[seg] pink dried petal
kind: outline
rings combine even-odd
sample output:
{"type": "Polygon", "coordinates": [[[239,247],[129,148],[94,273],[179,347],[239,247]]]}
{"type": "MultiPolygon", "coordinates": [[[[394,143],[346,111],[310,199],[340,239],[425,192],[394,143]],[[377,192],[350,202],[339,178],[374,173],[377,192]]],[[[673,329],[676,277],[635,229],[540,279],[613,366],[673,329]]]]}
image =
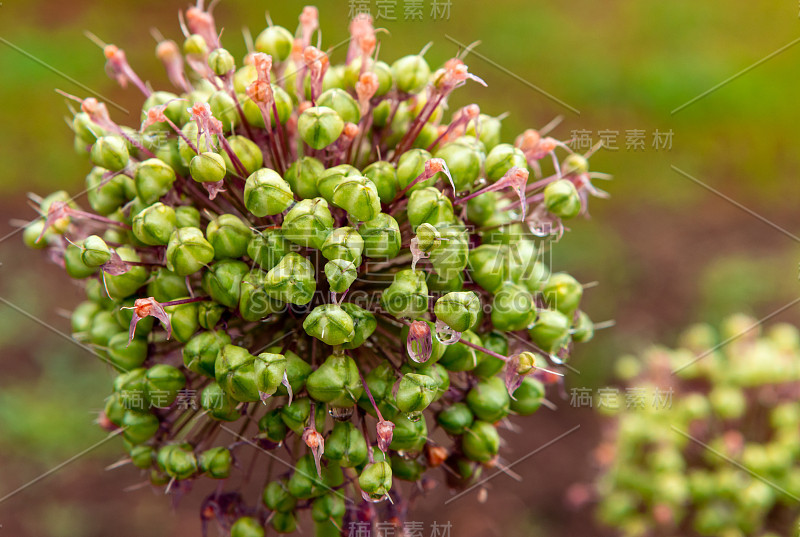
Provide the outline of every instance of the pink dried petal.
{"type": "Polygon", "coordinates": [[[116,251],[112,250],[110,260],[100,267],[104,273],[115,276],[127,273],[130,269],[129,264],[122,260],[116,251]]]}
{"type": "Polygon", "coordinates": [[[133,314],[129,332],[129,344],[135,335],[135,330],[136,326],[140,320],[146,317],[151,316],[159,320],[167,332],[167,339],[171,338],[171,326],[169,317],[163,306],[152,297],[142,298],[135,300],[133,308],[121,308],[124,309],[133,309],[133,314]]]}
{"type": "Polygon", "coordinates": [[[506,363],[505,370],[505,385],[509,394],[512,399],[516,400],[513,394],[520,386],[525,376],[518,373],[519,360],[519,356],[514,356],[506,363]]]}
{"type": "Polygon", "coordinates": [[[203,187],[205,188],[209,195],[209,200],[214,200],[219,192],[225,191],[223,187],[224,187],[224,180],[219,180],[221,181],[210,183],[202,183],[203,187]]]}
{"type": "Polygon", "coordinates": [[[37,237],[36,242],[38,242],[44,235],[46,231],[58,221],[64,219],[68,219],[71,213],[71,210],[67,203],[62,201],[53,201],[49,207],[44,226],[39,236],[37,237]]]}
{"type": "MultiPolygon", "coordinates": [[[[313,426],[305,428],[302,435],[302,439],[312,452],[319,478],[321,478],[321,470],[320,459],[324,452],[324,439],[322,435],[315,430],[313,426]]],[[[313,422],[313,416],[311,419],[313,422]]]]}
{"type": "Polygon", "coordinates": [[[425,321],[413,321],[409,328],[407,339],[407,351],[411,359],[417,363],[425,363],[431,358],[433,343],[430,326],[425,321]]]}
{"type": "Polygon", "coordinates": [[[411,239],[410,244],[410,250],[412,254],[412,270],[416,270],[416,264],[422,259],[429,258],[431,253],[422,251],[419,247],[419,240],[416,236],[411,239]]]}
{"type": "Polygon", "coordinates": [[[388,420],[380,419],[377,424],[376,428],[378,445],[379,449],[383,452],[387,452],[392,441],[393,437],[393,431],[395,427],[394,423],[388,420]]]}
{"type": "Polygon", "coordinates": [[[288,405],[292,404],[293,397],[293,393],[291,385],[288,379],[287,373],[284,370],[283,378],[281,382],[281,383],[286,389],[288,393],[288,405]]]}

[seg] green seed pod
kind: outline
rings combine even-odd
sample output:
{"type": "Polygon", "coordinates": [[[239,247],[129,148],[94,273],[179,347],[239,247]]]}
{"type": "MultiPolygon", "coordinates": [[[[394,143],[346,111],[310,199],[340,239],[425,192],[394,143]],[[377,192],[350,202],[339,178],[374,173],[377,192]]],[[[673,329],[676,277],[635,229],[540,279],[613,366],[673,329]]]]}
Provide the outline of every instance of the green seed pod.
{"type": "Polygon", "coordinates": [[[466,341],[476,345],[481,345],[481,340],[479,336],[470,330],[462,333],[460,341],[446,347],[443,355],[439,362],[443,366],[450,371],[470,371],[476,367],[478,360],[478,352],[473,348],[463,344],[461,341],[466,341]]]}
{"type": "Polygon", "coordinates": [[[83,279],[93,275],[97,270],[97,266],[89,266],[84,262],[82,257],[83,249],[79,246],[70,244],[64,251],[64,263],[67,274],[72,278],[79,279],[83,279]]]}
{"type": "Polygon", "coordinates": [[[401,413],[393,417],[393,421],[395,425],[390,449],[397,451],[419,452],[424,446],[428,436],[428,432],[426,422],[424,418],[420,417],[414,421],[401,413]]]}
{"type": "Polygon", "coordinates": [[[89,115],[83,112],[80,112],[74,115],[72,123],[72,129],[75,134],[76,139],[80,141],[82,145],[87,146],[93,144],[97,139],[105,134],[104,129],[92,121],[89,115]]]}
{"type": "Polygon", "coordinates": [[[183,45],[183,51],[185,55],[205,57],[208,52],[208,46],[204,38],[198,34],[192,34],[185,39],[183,45]]]}
{"type": "Polygon", "coordinates": [[[271,25],[261,32],[256,39],[254,45],[256,51],[265,53],[270,55],[277,61],[285,61],[289,56],[291,52],[294,38],[291,32],[284,27],[271,25]]]}
{"type": "MultiPolygon", "coordinates": [[[[298,435],[301,435],[305,427],[309,426],[311,400],[307,396],[299,399],[295,399],[290,405],[286,405],[281,408],[281,417],[286,426],[298,435]]],[[[326,414],[324,405],[318,404],[315,407],[315,426],[318,430],[324,428],[326,414]]],[[[316,475],[313,460],[307,476],[312,474],[316,475]]]]}
{"type": "Polygon", "coordinates": [[[380,213],[375,219],[365,222],[358,228],[358,232],[364,240],[364,255],[373,259],[383,259],[387,260],[395,258],[399,253],[401,245],[401,235],[398,223],[393,217],[384,213],[380,213]]]}
{"type": "MultiPolygon", "coordinates": [[[[178,341],[184,343],[188,341],[196,333],[199,328],[199,307],[197,303],[187,303],[178,305],[166,306],[164,309],[169,316],[170,324],[172,328],[172,336],[178,341]]],[[[180,297],[187,300],[190,297],[180,297]]]]}
{"type": "MultiPolygon", "coordinates": [[[[312,367],[304,360],[292,351],[286,350],[284,353],[287,359],[286,370],[286,375],[293,393],[298,393],[304,388],[306,380],[312,371],[312,367]]],[[[276,392],[277,395],[287,395],[288,391],[284,385],[281,385],[276,392]]],[[[278,353],[282,351],[279,347],[272,349],[267,349],[268,352],[278,353]]]]}
{"type": "MultiPolygon", "coordinates": [[[[293,102],[291,96],[281,87],[272,83],[271,88],[273,93],[274,101],[278,114],[278,119],[281,124],[285,125],[292,113],[293,109],[293,102]]],[[[262,128],[266,127],[264,116],[259,106],[248,97],[243,97],[242,109],[248,123],[255,127],[262,128]]],[[[269,110],[269,115],[270,123],[274,128],[277,124],[273,109],[269,110]]],[[[288,84],[290,76],[283,80],[288,84]]]]}
{"type": "Polygon", "coordinates": [[[251,175],[247,178],[244,191],[244,201],[247,208],[254,215],[260,217],[279,214],[289,208],[295,200],[290,185],[285,181],[274,171],[266,168],[262,168],[251,175]]]}
{"type": "Polygon", "coordinates": [[[99,137],[92,147],[90,155],[93,164],[114,172],[118,172],[124,170],[128,164],[130,158],[128,148],[125,139],[120,136],[112,135],[99,137]]]}
{"type": "Polygon", "coordinates": [[[322,149],[330,145],[336,141],[342,133],[344,126],[344,122],[334,109],[322,106],[307,108],[299,117],[297,126],[298,132],[305,143],[314,149],[322,149]]]}
{"type": "Polygon", "coordinates": [[[513,331],[526,329],[536,318],[536,307],[532,296],[525,287],[511,282],[504,282],[496,292],[492,306],[491,320],[496,330],[504,331],[513,331]]]}
{"type": "Polygon", "coordinates": [[[377,321],[374,315],[370,312],[351,303],[344,303],[340,305],[344,311],[350,316],[354,323],[354,336],[350,341],[343,344],[344,349],[351,349],[359,347],[370,337],[377,327],[377,321]]]}
{"type": "Polygon", "coordinates": [[[242,280],[249,271],[249,267],[246,263],[236,260],[223,260],[214,264],[211,268],[204,272],[202,279],[202,288],[212,299],[221,304],[230,308],[236,308],[239,302],[240,291],[240,287],[242,280]]]}
{"type": "Polygon", "coordinates": [[[200,227],[200,216],[199,212],[196,208],[189,206],[180,206],[175,208],[176,220],[176,226],[179,228],[193,227],[198,228],[200,227]]]}
{"type": "Polygon", "coordinates": [[[176,228],[176,220],[174,208],[159,202],[158,202],[137,213],[133,219],[132,223],[134,236],[143,243],[149,245],[164,245],[168,244],[171,234],[176,228]]]}
{"type": "Polygon", "coordinates": [[[215,364],[215,377],[220,386],[235,400],[244,402],[261,401],[256,382],[254,369],[255,357],[242,347],[231,345],[225,345],[217,357],[215,364]]]}
{"type": "Polygon", "coordinates": [[[87,333],[92,327],[95,316],[101,311],[101,306],[89,300],[82,302],[73,310],[70,318],[71,326],[73,335],[87,333]]]}
{"type": "Polygon", "coordinates": [[[285,215],[281,229],[285,238],[294,243],[306,247],[320,249],[324,241],[333,229],[334,221],[329,209],[327,201],[321,198],[301,200],[285,215]]]}
{"type": "Polygon", "coordinates": [[[109,361],[118,369],[122,371],[127,371],[141,366],[147,358],[147,342],[140,339],[135,339],[129,343],[128,335],[123,332],[119,332],[109,339],[108,350],[109,361]]]}
{"type": "Polygon", "coordinates": [[[146,374],[147,370],[143,368],[136,368],[120,374],[114,379],[113,388],[114,392],[119,394],[120,401],[124,408],[139,411],[145,411],[148,406],[148,404],[144,397],[145,393],[146,374]]]}
{"type": "MultiPolygon", "coordinates": [[[[476,377],[484,379],[491,377],[501,371],[505,364],[505,362],[499,358],[487,354],[479,351],[478,356],[478,366],[472,371],[476,377]]],[[[493,331],[484,336],[482,346],[487,349],[503,356],[508,356],[508,341],[505,335],[500,332],[493,331]]]]}
{"type": "Polygon", "coordinates": [[[259,420],[258,425],[261,435],[269,441],[277,444],[281,442],[285,439],[288,429],[283,421],[281,417],[281,408],[276,408],[269,411],[259,420]]]}
{"type": "Polygon", "coordinates": [[[278,354],[265,352],[258,355],[255,360],[254,365],[254,371],[257,389],[262,394],[271,395],[275,393],[283,380],[286,371],[287,359],[283,354],[278,354]]]}
{"type": "MultiPolygon", "coordinates": [[[[425,172],[425,164],[433,157],[428,151],[421,149],[412,149],[400,156],[397,166],[397,178],[399,187],[401,190],[406,188],[416,179],[425,172]]],[[[435,176],[418,183],[411,187],[409,192],[424,188],[433,186],[436,180],[435,176]]]]}
{"type": "Polygon", "coordinates": [[[433,400],[438,389],[438,383],[432,378],[427,376],[414,373],[408,373],[400,380],[396,397],[396,403],[399,410],[404,413],[409,414],[418,414],[428,407],[433,400]]]}
{"type": "Polygon", "coordinates": [[[122,419],[121,425],[124,429],[123,438],[132,444],[142,444],[154,436],[159,428],[159,421],[157,417],[151,413],[141,412],[133,410],[127,410],[122,419]]]}
{"type": "Polygon", "coordinates": [[[197,460],[190,444],[170,444],[162,447],[159,451],[157,457],[157,461],[159,468],[172,478],[177,479],[187,479],[196,473],[198,469],[197,460]]]}
{"type": "Polygon", "coordinates": [[[361,432],[352,422],[347,421],[345,422],[336,422],[330,435],[325,444],[325,451],[324,456],[330,460],[335,461],[345,468],[350,468],[359,466],[365,462],[367,458],[367,444],[361,432]]]}
{"type": "Polygon", "coordinates": [[[311,514],[314,521],[319,522],[326,522],[330,520],[341,520],[345,513],[346,509],[344,498],[340,493],[330,493],[319,497],[314,500],[311,507],[311,514]]]}
{"type": "Polygon", "coordinates": [[[222,318],[222,315],[228,310],[223,306],[213,301],[205,301],[197,303],[198,319],[199,325],[206,330],[213,330],[222,318]]]}
{"type": "Polygon", "coordinates": [[[153,447],[144,445],[131,445],[126,447],[127,450],[131,459],[132,464],[138,468],[143,469],[147,469],[151,467],[153,463],[155,454],[153,447]]]}
{"type": "Polygon", "coordinates": [[[156,364],[148,369],[145,375],[145,383],[146,397],[153,407],[165,408],[171,405],[177,397],[179,391],[185,387],[186,383],[186,379],[184,375],[178,368],[164,364],[156,364]]]}
{"type": "Polygon", "coordinates": [[[345,354],[334,354],[329,356],[321,366],[308,377],[306,387],[310,397],[321,402],[328,403],[330,407],[336,408],[353,406],[363,392],[363,388],[357,366],[354,360],[345,354]]]}
{"type": "Polygon", "coordinates": [[[275,229],[267,229],[262,231],[258,231],[253,234],[247,248],[247,255],[263,269],[269,270],[276,266],[283,257],[290,252],[299,249],[287,241],[279,230],[275,229]]]}
{"type": "Polygon", "coordinates": [[[191,371],[200,374],[213,378],[215,378],[215,365],[217,356],[224,346],[230,344],[231,340],[228,334],[221,330],[215,331],[201,332],[190,339],[183,347],[182,353],[184,366],[191,371]]]}
{"type": "Polygon", "coordinates": [[[505,213],[497,210],[502,207],[504,202],[500,196],[501,192],[493,191],[491,192],[486,192],[478,196],[471,199],[467,202],[467,219],[472,223],[478,226],[489,226],[500,222],[496,219],[506,217],[505,213]]]}
{"type": "Polygon", "coordinates": [[[267,274],[258,269],[254,269],[242,278],[240,289],[240,294],[238,306],[242,318],[248,321],[258,321],[265,318],[274,313],[282,311],[285,307],[284,303],[269,296],[264,288],[264,284],[267,279],[267,274]]]}
{"type": "Polygon", "coordinates": [[[107,346],[110,339],[116,334],[123,331],[122,327],[115,319],[112,313],[107,311],[99,311],[94,317],[89,332],[89,340],[92,344],[103,347],[107,346]]]}
{"type": "Polygon", "coordinates": [[[492,181],[496,181],[501,178],[513,167],[518,167],[527,171],[527,162],[524,153],[519,149],[510,144],[500,144],[493,147],[489,152],[486,158],[485,165],[485,169],[487,178],[492,181]]]}
{"type": "Polygon", "coordinates": [[[499,435],[495,427],[490,423],[482,421],[475,421],[462,437],[462,449],[466,457],[477,462],[486,463],[492,460],[497,454],[499,450],[499,435]]]}
{"type": "Polygon", "coordinates": [[[55,235],[49,227],[46,231],[45,228],[45,220],[41,218],[32,222],[25,227],[23,233],[23,242],[28,248],[40,250],[48,247],[50,237],[55,235]]]}
{"type": "Polygon", "coordinates": [[[208,56],[208,65],[216,75],[221,76],[225,75],[234,69],[235,69],[235,61],[230,52],[223,48],[215,48],[208,56]]]}
{"type": "Polygon", "coordinates": [[[201,407],[205,410],[215,419],[223,421],[236,421],[242,416],[237,409],[238,401],[234,400],[217,382],[213,382],[205,388],[201,394],[201,407]]]}
{"type": "MultiPolygon", "coordinates": [[[[446,163],[454,182],[457,191],[461,191],[469,189],[478,178],[480,174],[483,160],[483,155],[475,145],[467,144],[456,141],[444,145],[435,153],[435,157],[443,159],[446,163]]],[[[478,196],[476,199],[484,196],[478,196]]]]}
{"type": "Polygon", "coordinates": [[[426,60],[420,55],[408,55],[397,60],[392,64],[391,69],[392,76],[395,82],[397,89],[405,93],[416,93],[422,90],[428,82],[431,74],[431,71],[426,60]]]}
{"type": "Polygon", "coordinates": [[[112,252],[103,239],[96,235],[92,235],[83,240],[81,257],[83,264],[89,267],[98,267],[104,265],[110,260],[112,252]]]}
{"type": "Polygon", "coordinates": [[[358,124],[361,117],[359,105],[357,101],[348,93],[341,89],[329,89],[321,94],[315,104],[320,107],[326,107],[335,111],[344,122],[358,124]]]}
{"type": "Polygon", "coordinates": [[[437,416],[437,423],[448,433],[454,435],[462,435],[472,424],[474,420],[474,415],[468,406],[464,403],[459,402],[451,405],[442,410],[437,416]]]}
{"type": "Polygon", "coordinates": [[[271,525],[276,532],[282,534],[287,534],[294,533],[297,529],[297,522],[295,514],[292,512],[281,513],[283,512],[278,512],[273,514],[271,521],[271,525]]]}
{"type": "Polygon", "coordinates": [[[262,497],[263,502],[266,507],[272,511],[281,512],[289,512],[294,510],[297,500],[289,494],[287,480],[283,479],[284,480],[272,481],[265,487],[262,497]]]}
{"type": "Polygon", "coordinates": [[[267,295],[283,302],[300,305],[304,305],[310,302],[316,289],[316,284],[314,267],[308,259],[296,253],[287,253],[277,265],[268,272],[263,284],[263,288],[267,295]]]}
{"type": "Polygon", "coordinates": [[[192,178],[196,181],[202,183],[216,183],[223,180],[227,172],[225,162],[222,156],[211,151],[207,151],[191,158],[190,165],[190,173],[192,178]]]}
{"type": "Polygon", "coordinates": [[[346,66],[342,65],[335,66],[331,66],[326,72],[323,78],[322,90],[325,91],[336,88],[343,89],[346,87],[345,74],[346,66]]]}
{"type": "Polygon", "coordinates": [[[550,270],[542,261],[535,261],[533,265],[529,265],[524,274],[520,278],[520,282],[524,284],[532,294],[540,291],[550,276],[550,270]]]}
{"type": "Polygon", "coordinates": [[[581,201],[577,190],[573,182],[567,179],[562,179],[550,183],[544,190],[544,204],[547,210],[553,214],[563,219],[569,219],[578,215],[581,210],[581,201]]]}
{"type": "Polygon", "coordinates": [[[429,302],[428,291],[423,272],[406,269],[395,273],[393,283],[381,294],[381,304],[384,310],[396,317],[416,318],[421,316],[427,312],[429,302]]]}
{"type": "Polygon", "coordinates": [[[418,226],[416,230],[417,246],[423,252],[428,253],[436,247],[440,246],[442,242],[440,233],[432,224],[424,223],[418,226]]]}
{"type": "Polygon", "coordinates": [[[248,244],[252,236],[252,232],[249,226],[239,218],[231,214],[223,214],[209,223],[206,230],[206,236],[214,251],[214,259],[237,258],[241,257],[246,253],[248,244]]]}
{"type": "Polygon", "coordinates": [[[165,268],[161,268],[153,272],[150,281],[147,285],[147,295],[152,297],[158,302],[167,302],[179,299],[187,295],[187,289],[185,279],[173,273],[165,268]]]}
{"type": "Polygon", "coordinates": [[[491,423],[495,423],[507,415],[509,411],[510,399],[509,395],[503,380],[498,377],[494,377],[478,382],[469,392],[466,399],[467,403],[477,419],[491,423]]]}
{"type": "Polygon", "coordinates": [[[346,179],[337,185],[333,192],[333,203],[347,211],[348,215],[354,219],[360,221],[368,221],[373,219],[381,212],[380,199],[377,188],[373,182],[365,177],[359,177],[346,179]]]}
{"type": "Polygon", "coordinates": [[[330,203],[333,203],[333,195],[336,188],[344,181],[351,178],[362,178],[356,167],[347,164],[343,164],[328,169],[318,176],[316,186],[321,196],[330,203]]]}
{"type": "MultiPolygon", "coordinates": [[[[382,404],[384,400],[391,396],[392,388],[395,382],[394,369],[388,362],[384,361],[375,367],[367,374],[365,379],[370,392],[378,405],[382,404]]],[[[368,395],[365,390],[358,403],[361,408],[367,410],[371,415],[376,416],[368,395]]]]}
{"type": "Polygon", "coordinates": [[[383,129],[388,124],[392,110],[392,106],[389,99],[385,99],[375,106],[373,108],[373,126],[376,128],[383,129]]]}
{"type": "Polygon", "coordinates": [[[321,249],[321,253],[326,259],[333,260],[338,259],[352,262],[357,265],[361,265],[361,257],[364,247],[364,241],[356,229],[351,227],[342,227],[334,230],[330,233],[323,243],[321,249]]]}
{"type": "Polygon", "coordinates": [[[552,274],[542,289],[542,293],[548,305],[567,315],[571,315],[579,307],[583,292],[581,284],[574,278],[566,273],[552,274]]]}
{"type": "Polygon", "coordinates": [[[543,350],[551,354],[555,354],[569,342],[570,336],[570,319],[562,313],[556,310],[539,310],[537,318],[533,327],[529,330],[529,334],[532,341],[543,350]]]}
{"type": "MultiPolygon", "coordinates": [[[[193,158],[204,151],[211,151],[213,147],[217,147],[218,141],[216,134],[209,138],[205,132],[199,138],[198,144],[198,128],[196,122],[190,120],[182,127],[181,131],[186,138],[193,143],[191,147],[182,136],[178,142],[178,150],[182,165],[191,171],[190,165],[193,158]]],[[[219,162],[212,157],[210,158],[216,162],[208,162],[209,169],[214,170],[219,162]]],[[[226,175],[223,170],[222,176],[226,175]]],[[[202,162],[198,160],[198,165],[202,162]]],[[[222,163],[224,167],[224,160],[222,163]]]]}
{"type": "Polygon", "coordinates": [[[452,204],[449,198],[434,187],[428,187],[413,191],[409,198],[407,209],[408,213],[408,218],[413,230],[423,223],[427,223],[436,226],[442,223],[449,223],[454,221],[454,214],[452,204]]]}
{"type": "Polygon", "coordinates": [[[331,292],[341,293],[345,292],[356,279],[358,275],[357,269],[353,262],[342,259],[335,259],[325,263],[324,270],[331,292]]]}
{"type": "Polygon", "coordinates": [[[435,316],[457,332],[464,332],[474,325],[478,318],[481,306],[480,300],[474,292],[469,291],[467,292],[455,292],[446,294],[437,300],[434,309],[435,316]]]}
{"type": "Polygon", "coordinates": [[[469,258],[470,274],[476,283],[490,293],[495,293],[505,281],[516,279],[511,262],[508,247],[494,244],[483,244],[469,251],[469,258]]]}
{"type": "Polygon", "coordinates": [[[225,479],[229,477],[232,465],[232,455],[228,448],[220,446],[209,449],[201,453],[198,460],[200,471],[215,479],[225,479]]]}
{"type": "Polygon", "coordinates": [[[215,254],[214,247],[205,238],[201,230],[195,227],[177,228],[170,237],[166,253],[167,268],[180,276],[187,276],[196,272],[213,260],[215,254]]]}
{"type": "Polygon", "coordinates": [[[510,402],[510,410],[516,414],[524,416],[531,415],[539,409],[545,396],[545,389],[543,384],[538,380],[527,375],[522,381],[522,384],[514,391],[513,396],[510,402]]]}
{"type": "MultiPolygon", "coordinates": [[[[247,174],[252,174],[263,167],[263,154],[258,145],[248,138],[237,135],[226,138],[231,149],[244,167],[247,174]]],[[[236,169],[227,151],[221,154],[225,162],[226,169],[229,173],[233,173],[236,169]]],[[[238,115],[235,110],[233,112],[238,120],[238,115]]]]}
{"type": "Polygon", "coordinates": [[[470,137],[476,137],[478,130],[480,131],[479,140],[489,152],[499,144],[502,138],[501,132],[502,128],[502,123],[500,119],[481,114],[478,119],[479,129],[476,128],[476,123],[473,119],[467,124],[466,135],[470,137]]]}
{"type": "Polygon", "coordinates": [[[317,159],[313,157],[306,156],[300,158],[293,163],[286,171],[284,179],[288,182],[293,192],[301,199],[308,199],[318,197],[317,180],[325,171],[324,165],[317,159]]]}
{"type": "MultiPolygon", "coordinates": [[[[121,300],[132,295],[144,285],[148,278],[148,270],[142,266],[129,266],[127,273],[116,275],[106,273],[104,276],[105,282],[105,286],[111,298],[117,300],[121,300]]],[[[128,262],[139,262],[140,258],[132,248],[126,247],[119,247],[116,251],[122,260],[128,262]]]]}
{"type": "Polygon", "coordinates": [[[249,517],[241,517],[236,520],[231,527],[230,533],[231,537],[264,537],[265,531],[263,527],[255,518],[249,517]]]}
{"type": "Polygon", "coordinates": [[[731,386],[716,386],[710,392],[708,398],[714,412],[718,414],[723,419],[736,419],[743,415],[747,407],[747,402],[745,397],[740,388],[731,386]]]}
{"type": "Polygon", "coordinates": [[[364,168],[362,174],[373,182],[377,190],[381,203],[388,204],[393,201],[399,189],[396,169],[392,164],[386,161],[377,161],[364,168]]]}
{"type": "Polygon", "coordinates": [[[426,467],[416,459],[407,459],[397,455],[392,455],[390,459],[393,473],[393,477],[406,481],[415,482],[419,480],[424,472],[426,467]]]}
{"type": "Polygon", "coordinates": [[[175,170],[163,161],[157,158],[152,158],[139,163],[136,167],[134,179],[137,196],[145,203],[151,204],[154,203],[171,190],[176,177],[175,170]]]}
{"type": "Polygon", "coordinates": [[[360,489],[369,497],[376,500],[381,499],[387,495],[392,485],[392,470],[390,464],[384,460],[379,462],[367,464],[362,471],[358,480],[360,489]]]}

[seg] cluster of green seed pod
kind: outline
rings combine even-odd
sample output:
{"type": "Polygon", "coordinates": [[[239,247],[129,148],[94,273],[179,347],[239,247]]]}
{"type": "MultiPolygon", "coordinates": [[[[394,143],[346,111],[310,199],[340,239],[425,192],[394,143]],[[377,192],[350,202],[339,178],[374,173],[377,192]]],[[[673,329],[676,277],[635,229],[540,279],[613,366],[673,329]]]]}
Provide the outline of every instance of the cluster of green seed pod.
{"type": "Polygon", "coordinates": [[[596,484],[599,519],[627,536],[670,536],[771,537],[794,534],[800,520],[796,499],[800,496],[800,402],[800,331],[788,324],[775,324],[762,333],[757,321],[741,314],[727,318],[718,331],[709,325],[694,325],[684,333],[679,349],[651,348],[640,360],[628,355],[617,362],[618,374],[629,382],[628,394],[640,389],[647,399],[638,404],[621,402],[597,456],[604,469],[596,484]],[[653,400],[657,389],[669,399],[653,400]]]}
{"type": "Polygon", "coordinates": [[[87,300],[74,309],[71,331],[117,374],[99,422],[111,431],[121,428],[130,461],[147,473],[153,485],[175,491],[204,476],[222,481],[237,472],[257,473],[267,483],[261,499],[243,498],[235,490],[215,493],[206,500],[202,518],[236,537],[263,536],[266,523],[280,533],[292,533],[309,511],[318,535],[336,535],[354,521],[402,520],[413,497],[404,491],[440,466],[450,488],[466,488],[500,457],[501,431],[508,415],[532,415],[545,400],[546,385],[559,381],[558,366],[568,359],[573,343],[590,340],[595,326],[580,309],[583,287],[565,272],[551,274],[543,254],[564,230],[562,222],[585,212],[588,196],[604,194],[593,186],[586,158],[539,132],[528,130],[514,144],[501,142],[501,120],[482,114],[476,104],[448,112],[449,93],[471,80],[483,83],[456,57],[434,72],[421,53],[388,64],[379,60],[371,18],[359,15],[351,25],[352,41],[342,64],[332,65],[326,53],[311,45],[319,32],[316,8],[304,8],[296,34],[272,23],[258,35],[241,65],[220,44],[212,15],[201,4],[186,11],[184,47],[164,39],[156,51],[177,91],[153,91],[139,79],[117,46],[104,46],[108,71],[119,81],[137,86],[145,95],[140,127],[119,126],[98,100],[84,98],[74,116],[75,148],[94,165],[86,177],[87,201],[77,201],[62,191],[38,199],[40,217],[24,229],[25,243],[46,250],[70,277],[85,281],[87,300]],[[284,446],[292,460],[291,470],[247,462],[284,446]],[[552,155],[554,174],[542,178],[538,161],[552,155]],[[569,153],[560,167],[555,149],[569,153]]]}

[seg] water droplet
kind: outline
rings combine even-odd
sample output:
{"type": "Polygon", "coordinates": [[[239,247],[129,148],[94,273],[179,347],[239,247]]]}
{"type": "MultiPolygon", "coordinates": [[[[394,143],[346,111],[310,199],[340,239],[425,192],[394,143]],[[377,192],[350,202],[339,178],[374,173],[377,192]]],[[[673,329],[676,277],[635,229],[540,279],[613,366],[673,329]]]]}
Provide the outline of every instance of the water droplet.
{"type": "Polygon", "coordinates": [[[330,407],[328,410],[329,415],[336,421],[348,421],[354,413],[354,407],[349,407],[345,408],[339,407],[330,407]]]}
{"type": "Polygon", "coordinates": [[[413,423],[419,422],[422,417],[422,413],[421,411],[418,411],[414,412],[410,412],[406,414],[406,417],[410,420],[408,421],[415,422],[413,423]]]}

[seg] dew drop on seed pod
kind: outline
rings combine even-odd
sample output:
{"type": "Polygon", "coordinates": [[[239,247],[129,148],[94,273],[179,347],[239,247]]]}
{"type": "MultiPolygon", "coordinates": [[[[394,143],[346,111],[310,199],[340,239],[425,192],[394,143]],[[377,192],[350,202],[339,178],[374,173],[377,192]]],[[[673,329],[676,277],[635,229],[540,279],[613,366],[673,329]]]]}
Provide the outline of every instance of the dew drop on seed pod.
{"type": "Polygon", "coordinates": [[[334,420],[339,421],[348,421],[352,416],[354,411],[354,407],[340,408],[342,407],[332,407],[328,409],[328,413],[334,420]]]}
{"type": "Polygon", "coordinates": [[[415,422],[413,423],[419,422],[422,417],[422,411],[416,411],[414,412],[410,412],[406,414],[406,417],[410,420],[408,421],[415,422]]]}
{"type": "Polygon", "coordinates": [[[430,327],[425,321],[414,321],[409,328],[407,339],[407,351],[411,359],[417,363],[425,363],[430,359],[432,352],[432,339],[430,327]]]}
{"type": "Polygon", "coordinates": [[[435,324],[436,338],[438,341],[444,345],[451,345],[459,341],[461,338],[462,333],[454,330],[442,321],[437,319],[435,324]]]}

